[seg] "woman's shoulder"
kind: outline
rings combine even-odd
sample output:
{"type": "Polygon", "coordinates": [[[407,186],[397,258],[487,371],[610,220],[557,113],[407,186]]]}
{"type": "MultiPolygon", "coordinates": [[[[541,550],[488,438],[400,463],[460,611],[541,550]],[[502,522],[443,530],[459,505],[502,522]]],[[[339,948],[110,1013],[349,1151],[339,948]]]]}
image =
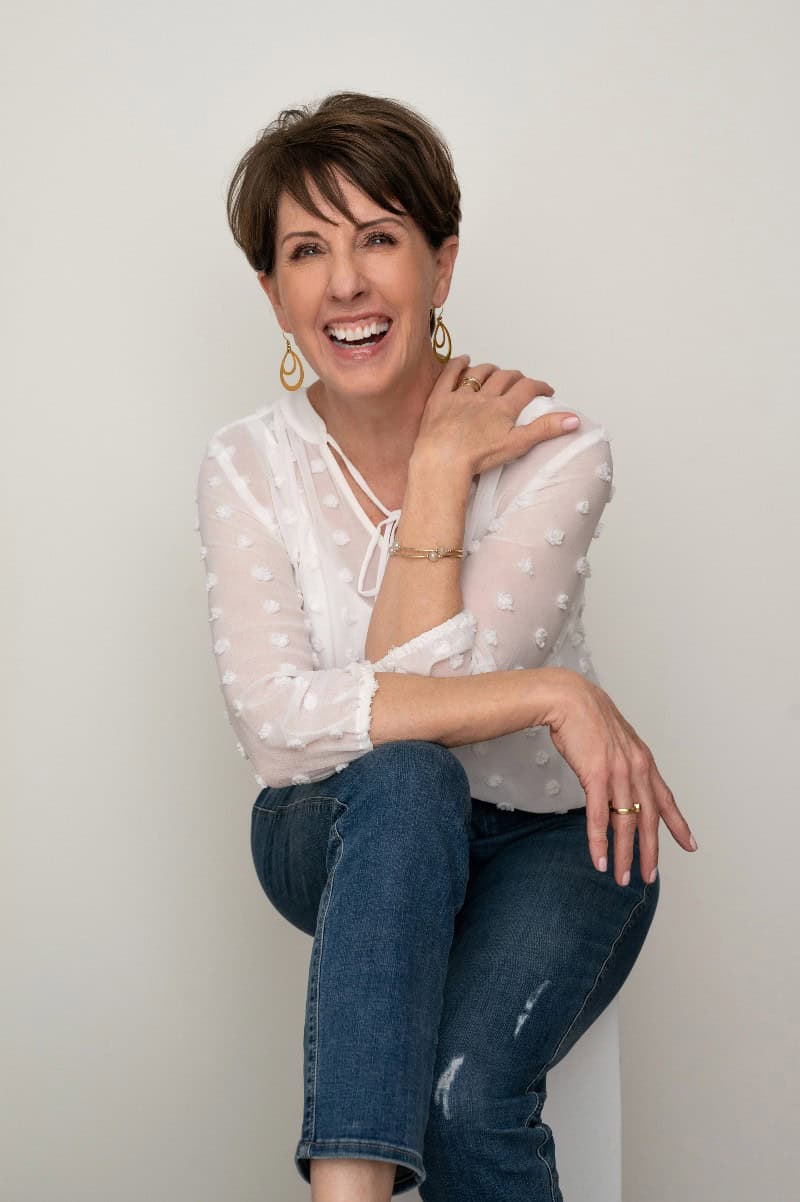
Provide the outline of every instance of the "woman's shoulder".
{"type": "Polygon", "coordinates": [[[217,427],[206,441],[198,473],[198,496],[208,487],[220,492],[223,484],[231,491],[230,501],[236,497],[262,518],[271,512],[272,502],[269,479],[281,484],[289,466],[288,458],[280,452],[280,442],[275,438],[273,422],[273,405],[263,405],[253,411],[234,418],[217,427]]]}
{"type": "Polygon", "coordinates": [[[553,397],[536,397],[521,411],[515,425],[525,425],[550,412],[568,411],[578,415],[581,425],[574,431],[561,433],[534,444],[527,452],[502,466],[496,497],[499,507],[504,507],[518,494],[531,495],[534,490],[545,489],[562,481],[571,481],[570,486],[578,485],[596,475],[611,485],[613,477],[613,462],[608,429],[599,416],[589,413],[557,395],[553,397]]]}
{"type": "Polygon", "coordinates": [[[611,437],[609,429],[600,417],[580,408],[558,395],[552,397],[536,397],[518,415],[515,425],[527,425],[549,412],[573,412],[580,418],[580,424],[576,430],[558,434],[534,445],[518,462],[525,461],[527,470],[548,478],[567,468],[579,455],[587,468],[599,467],[603,471],[612,472],[611,437]]]}
{"type": "Polygon", "coordinates": [[[523,408],[517,418],[516,425],[528,424],[546,413],[565,411],[573,412],[580,418],[581,424],[572,437],[572,442],[580,441],[582,436],[592,434],[594,442],[600,440],[611,442],[611,435],[606,425],[600,417],[592,414],[556,394],[552,397],[536,397],[523,408]]]}
{"type": "Polygon", "coordinates": [[[226,451],[233,456],[237,446],[247,440],[252,441],[263,437],[263,430],[274,431],[277,400],[260,406],[253,411],[233,418],[215,429],[207,441],[207,450],[210,456],[215,456],[226,451]]]}

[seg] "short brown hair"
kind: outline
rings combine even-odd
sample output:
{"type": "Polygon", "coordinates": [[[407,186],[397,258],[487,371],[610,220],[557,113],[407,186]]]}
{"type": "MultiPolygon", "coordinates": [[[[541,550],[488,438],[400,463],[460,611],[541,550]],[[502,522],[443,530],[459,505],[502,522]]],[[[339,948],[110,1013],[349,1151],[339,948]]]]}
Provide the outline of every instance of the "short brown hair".
{"type": "Polygon", "coordinates": [[[310,179],[330,205],[356,223],[333,176],[336,169],[382,208],[397,214],[404,211],[416,222],[434,251],[449,236],[458,233],[461,216],[459,187],[448,146],[437,129],[413,109],[396,100],[354,92],[336,92],[314,106],[285,109],[264,130],[236,166],[227,194],[227,213],[232,235],[254,269],[271,275],[275,262],[275,233],[279,196],[285,191],[321,220],[323,215],[312,201],[306,181],[310,179]]]}

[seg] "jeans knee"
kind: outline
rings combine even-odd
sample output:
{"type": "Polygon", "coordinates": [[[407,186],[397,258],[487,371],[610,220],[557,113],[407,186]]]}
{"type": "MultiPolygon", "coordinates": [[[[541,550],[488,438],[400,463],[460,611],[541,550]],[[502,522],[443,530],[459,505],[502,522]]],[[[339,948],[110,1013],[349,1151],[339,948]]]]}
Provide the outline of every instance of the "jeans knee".
{"type": "Polygon", "coordinates": [[[471,812],[471,794],[469,778],[459,759],[444,745],[429,740],[396,740],[377,745],[369,755],[374,758],[374,766],[386,779],[396,782],[408,798],[419,798],[423,804],[433,794],[438,801],[451,800],[457,805],[466,825],[471,812]]]}

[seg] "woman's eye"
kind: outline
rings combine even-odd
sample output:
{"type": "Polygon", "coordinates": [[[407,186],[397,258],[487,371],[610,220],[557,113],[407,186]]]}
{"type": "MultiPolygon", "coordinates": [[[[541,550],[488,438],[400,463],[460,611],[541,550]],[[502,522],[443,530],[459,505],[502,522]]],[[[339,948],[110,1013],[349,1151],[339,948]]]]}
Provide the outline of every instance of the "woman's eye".
{"type": "Polygon", "coordinates": [[[390,234],[377,231],[368,236],[368,242],[376,238],[385,240],[388,244],[395,244],[395,239],[390,234]]]}
{"type": "Polygon", "coordinates": [[[290,259],[297,259],[301,257],[307,257],[303,252],[316,249],[316,244],[300,244],[291,252],[290,259]]]}

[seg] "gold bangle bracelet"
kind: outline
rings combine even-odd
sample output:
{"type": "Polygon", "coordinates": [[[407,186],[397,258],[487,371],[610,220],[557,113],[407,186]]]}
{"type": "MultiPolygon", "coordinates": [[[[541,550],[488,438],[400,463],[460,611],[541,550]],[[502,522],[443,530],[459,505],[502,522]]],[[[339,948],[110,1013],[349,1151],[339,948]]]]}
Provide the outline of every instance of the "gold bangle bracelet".
{"type": "Polygon", "coordinates": [[[416,558],[426,558],[433,561],[449,557],[458,558],[465,558],[465,552],[463,548],[447,548],[443,546],[427,549],[403,547],[395,540],[390,544],[389,551],[390,556],[398,555],[416,558]]]}

